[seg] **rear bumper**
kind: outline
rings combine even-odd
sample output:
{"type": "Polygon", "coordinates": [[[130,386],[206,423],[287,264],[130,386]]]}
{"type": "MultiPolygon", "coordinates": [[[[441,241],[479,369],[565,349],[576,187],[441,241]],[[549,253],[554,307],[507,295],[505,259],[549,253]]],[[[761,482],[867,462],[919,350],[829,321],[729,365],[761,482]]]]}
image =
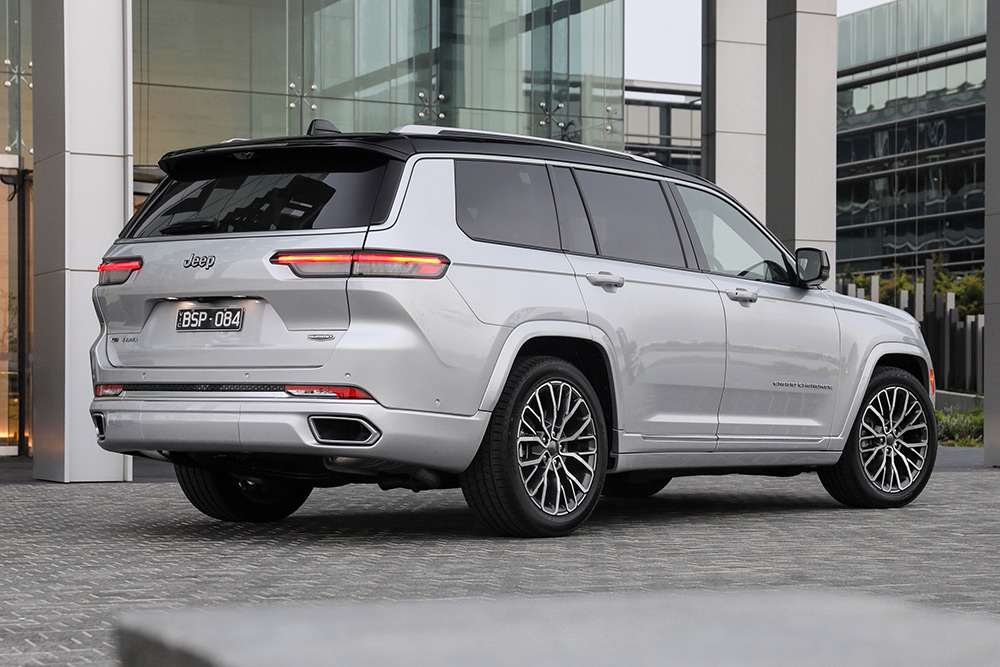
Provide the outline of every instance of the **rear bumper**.
{"type": "Polygon", "coordinates": [[[104,430],[98,444],[107,451],[124,453],[145,450],[196,452],[296,454],[326,456],[344,456],[415,465],[448,472],[461,472],[473,459],[485,432],[490,414],[482,410],[471,416],[387,409],[373,401],[353,401],[335,404],[328,400],[170,398],[154,399],[94,399],[90,408],[92,415],[99,415],[104,430]],[[362,421],[374,428],[374,435],[369,444],[340,445],[320,442],[310,425],[310,418],[339,417],[362,421]]]}

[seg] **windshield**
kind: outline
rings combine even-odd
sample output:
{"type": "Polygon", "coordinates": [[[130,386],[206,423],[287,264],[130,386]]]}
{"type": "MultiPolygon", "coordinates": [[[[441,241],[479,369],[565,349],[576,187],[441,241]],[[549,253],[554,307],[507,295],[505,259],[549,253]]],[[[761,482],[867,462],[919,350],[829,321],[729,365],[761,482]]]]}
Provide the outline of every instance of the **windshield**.
{"type": "MultiPolygon", "coordinates": [[[[352,152],[351,159],[318,159],[314,156],[301,160],[269,160],[265,154],[249,162],[236,157],[227,164],[214,159],[203,175],[189,169],[183,174],[191,180],[168,178],[155,192],[126,229],[124,235],[133,238],[211,234],[242,234],[361,227],[371,224],[377,208],[386,213],[387,206],[377,206],[383,188],[389,160],[377,154],[352,152]]],[[[396,190],[393,182],[389,196],[396,190]]]]}

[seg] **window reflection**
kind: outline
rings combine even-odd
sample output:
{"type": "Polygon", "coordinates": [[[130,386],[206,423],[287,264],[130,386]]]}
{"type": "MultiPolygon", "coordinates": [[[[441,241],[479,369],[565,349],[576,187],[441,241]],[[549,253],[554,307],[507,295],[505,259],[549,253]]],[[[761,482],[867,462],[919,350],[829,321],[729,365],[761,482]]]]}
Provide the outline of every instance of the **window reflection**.
{"type": "Polygon", "coordinates": [[[623,0],[593,0],[586,2],[444,2],[440,0],[239,0],[132,0],[134,23],[135,142],[137,164],[154,164],[164,150],[238,136],[253,138],[301,133],[313,117],[325,117],[345,131],[385,131],[402,124],[425,123],[524,133],[623,148],[623,0]]]}

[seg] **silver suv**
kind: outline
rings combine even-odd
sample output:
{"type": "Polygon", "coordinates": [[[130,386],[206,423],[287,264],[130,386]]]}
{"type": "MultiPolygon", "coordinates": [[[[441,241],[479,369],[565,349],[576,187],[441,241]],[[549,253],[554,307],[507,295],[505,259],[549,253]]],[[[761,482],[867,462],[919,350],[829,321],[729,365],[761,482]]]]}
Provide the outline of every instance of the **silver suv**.
{"type": "Polygon", "coordinates": [[[830,268],[824,251],[802,248],[793,255],[731,197],[703,180],[627,154],[526,137],[412,125],[384,134],[343,134],[317,123],[306,137],[235,142],[168,153],[159,163],[167,176],[129,223],[103,259],[94,298],[103,329],[92,351],[95,397],[90,411],[105,450],[168,460],[192,505],[211,517],[229,521],[277,521],[298,509],[314,488],[366,482],[418,490],[460,486],[476,514],[499,534],[562,536],[579,527],[602,496],[635,498],[655,494],[677,475],[732,473],[790,475],[813,470],[834,499],[856,507],[897,507],[913,501],[929,480],[936,453],[933,368],[916,322],[905,312],[822,290],[830,268]]]}

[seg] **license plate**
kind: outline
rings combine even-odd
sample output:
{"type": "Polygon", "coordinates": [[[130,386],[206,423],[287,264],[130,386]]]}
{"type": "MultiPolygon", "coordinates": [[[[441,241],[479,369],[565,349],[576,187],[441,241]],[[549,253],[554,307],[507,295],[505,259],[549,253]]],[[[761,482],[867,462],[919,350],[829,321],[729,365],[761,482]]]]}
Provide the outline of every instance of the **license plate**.
{"type": "Polygon", "coordinates": [[[176,331],[237,331],[241,330],[243,319],[243,308],[187,308],[178,310],[176,325],[176,331]]]}

